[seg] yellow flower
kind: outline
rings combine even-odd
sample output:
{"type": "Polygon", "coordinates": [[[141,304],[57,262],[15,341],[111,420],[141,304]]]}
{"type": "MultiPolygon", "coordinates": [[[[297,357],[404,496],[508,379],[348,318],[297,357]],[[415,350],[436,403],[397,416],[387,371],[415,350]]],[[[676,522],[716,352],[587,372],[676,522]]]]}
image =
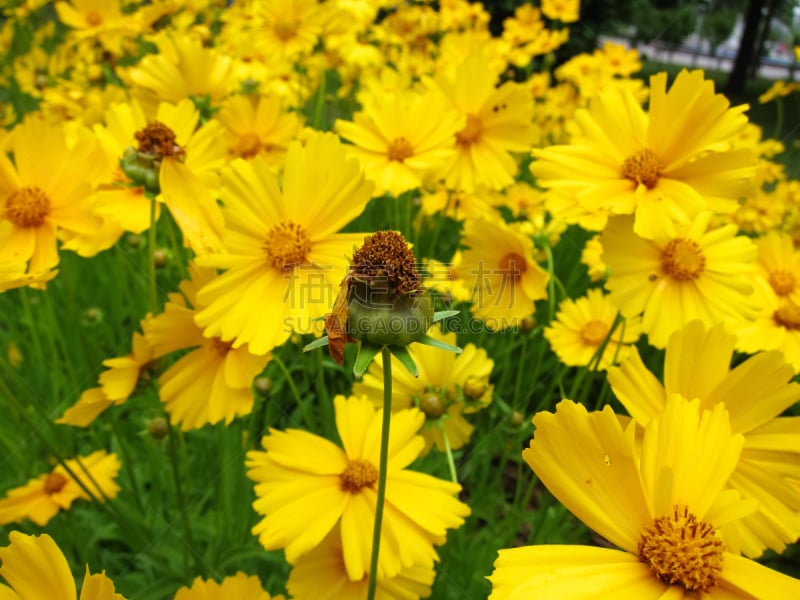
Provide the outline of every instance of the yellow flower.
{"type": "MultiPolygon", "coordinates": [[[[347,578],[354,581],[364,580],[370,564],[372,532],[376,503],[382,411],[376,411],[369,399],[338,396],[334,400],[337,428],[344,449],[323,438],[301,430],[271,431],[261,441],[266,452],[250,451],[247,455],[248,477],[256,482],[254,510],[265,517],[252,529],[267,550],[283,548],[290,565],[319,545],[338,522],[347,578]]],[[[461,526],[470,509],[454,497],[460,489],[459,485],[405,469],[419,454],[425,442],[416,434],[424,420],[423,414],[414,408],[392,414],[387,471],[387,482],[378,567],[378,580],[395,576],[405,568],[415,566],[430,568],[438,558],[434,546],[444,543],[447,530],[461,526]]]]}
{"type": "Polygon", "coordinates": [[[592,281],[599,281],[605,278],[608,270],[607,266],[603,260],[603,249],[601,244],[599,235],[596,235],[587,240],[581,254],[581,263],[587,267],[589,276],[592,281]]]}
{"type": "Polygon", "coordinates": [[[517,162],[510,152],[528,152],[535,133],[532,123],[533,111],[533,100],[522,85],[509,81],[495,89],[496,75],[484,57],[476,54],[467,59],[457,70],[454,77],[438,77],[435,82],[455,108],[466,120],[464,127],[456,133],[456,155],[440,172],[448,187],[471,192],[481,183],[492,189],[501,189],[511,184],[518,169],[517,162]]]}
{"type": "Polygon", "coordinates": [[[291,63],[302,55],[310,54],[317,42],[321,29],[323,12],[317,0],[268,0],[259,4],[257,13],[263,24],[257,31],[257,43],[261,48],[265,55],[281,62],[291,63]]]}
{"type": "Polygon", "coordinates": [[[83,488],[87,488],[97,500],[113,499],[120,489],[115,480],[121,465],[115,454],[108,454],[102,449],[87,456],[65,461],[65,466],[69,468],[69,472],[59,464],[48,474],[40,475],[22,486],[9,490],[4,498],[0,500],[0,525],[29,519],[41,527],[61,510],[68,510],[75,500],[92,498],[83,488]],[[74,479],[70,472],[76,476],[83,486],[74,479]]]}
{"type": "Polygon", "coordinates": [[[84,427],[88,426],[103,412],[112,405],[119,405],[125,402],[134,391],[140,379],[155,358],[151,348],[142,334],[134,332],[132,339],[132,352],[127,356],[108,359],[102,362],[107,369],[99,377],[100,387],[91,388],[83,392],[78,401],[64,412],[63,416],[55,421],[56,423],[84,427]]]}
{"type": "Polygon", "coordinates": [[[794,372],[778,352],[763,353],[750,357],[731,370],[730,365],[736,338],[718,325],[708,329],[700,321],[693,321],[670,337],[664,361],[663,385],[648,371],[635,351],[619,366],[609,370],[608,379],[615,394],[633,417],[644,426],[663,411],[669,396],[676,392],[685,397],[699,399],[701,409],[711,410],[716,404],[723,404],[729,412],[733,432],[745,436],[744,449],[728,484],[746,497],[756,498],[760,502],[758,512],[722,529],[726,544],[730,551],[757,558],[767,547],[782,553],[786,544],[794,542],[800,535],[800,490],[790,484],[789,478],[800,478],[797,449],[800,445],[800,425],[796,417],[780,417],[781,413],[800,399],[800,385],[790,382],[794,372]]]}
{"type": "Polygon", "coordinates": [[[800,253],[795,247],[791,236],[785,233],[770,231],[765,235],[756,239],[755,243],[758,249],[758,259],[756,264],[757,278],[757,285],[768,286],[781,300],[788,300],[796,304],[800,304],[800,253]]]}
{"type": "Polygon", "coordinates": [[[220,583],[210,580],[204,580],[200,577],[195,578],[191,588],[183,587],[175,593],[174,600],[285,600],[282,595],[272,596],[264,591],[260,579],[256,576],[248,576],[242,572],[237,572],[236,575],[227,577],[220,583]]]}
{"type": "Polygon", "coordinates": [[[623,316],[630,317],[643,314],[642,327],[652,345],[658,348],[664,347],[670,334],[692,320],[699,319],[708,325],[718,322],[733,323],[753,317],[756,308],[752,285],[756,247],[749,238],[736,235],[737,229],[733,224],[709,230],[710,212],[699,215],[686,226],[666,227],[666,232],[649,241],[633,233],[631,217],[616,217],[610,220],[601,237],[604,259],[611,273],[605,287],[610,292],[609,300],[620,308],[623,316]]]}
{"type": "Polygon", "coordinates": [[[0,292],[19,287],[27,286],[44,288],[47,282],[57,275],[57,271],[47,271],[39,273],[26,273],[27,265],[27,260],[13,256],[5,259],[0,259],[0,292]]]}
{"type": "Polygon", "coordinates": [[[125,37],[134,38],[140,31],[140,27],[134,17],[123,14],[119,0],[71,0],[67,2],[61,1],[55,3],[55,8],[61,22],[74,30],[76,39],[97,38],[106,49],[116,55],[121,54],[121,42],[125,37]]]}
{"type": "Polygon", "coordinates": [[[499,330],[518,326],[520,320],[534,312],[534,301],[547,297],[546,286],[550,276],[534,261],[534,247],[530,238],[522,234],[518,225],[506,224],[499,220],[478,219],[467,221],[462,242],[466,247],[461,256],[461,261],[457,266],[457,275],[466,289],[470,290],[473,314],[484,321],[488,329],[499,330]]]}
{"type": "Polygon", "coordinates": [[[367,178],[376,183],[375,195],[381,195],[387,192],[396,196],[405,191],[420,187],[428,175],[440,168],[455,155],[456,132],[463,128],[465,119],[452,109],[438,91],[432,89],[423,94],[409,90],[403,90],[388,97],[373,98],[365,104],[363,110],[355,114],[352,122],[336,119],[335,130],[346,140],[352,142],[353,146],[346,146],[348,153],[356,157],[363,166],[367,178]]]}
{"type": "Polygon", "coordinates": [[[155,359],[179,350],[193,347],[159,377],[159,395],[173,424],[179,424],[184,431],[223,421],[228,424],[237,416],[251,413],[254,399],[251,387],[253,380],[264,368],[270,357],[266,355],[257,356],[249,352],[247,344],[234,349],[231,344],[216,338],[206,338],[194,319],[195,313],[203,307],[197,303],[196,294],[198,289],[213,279],[215,270],[190,268],[191,280],[180,285],[181,294],[171,294],[162,314],[148,320],[143,327],[155,359]]]}
{"type": "Polygon", "coordinates": [[[338,230],[360,214],[370,197],[372,186],[363,180],[356,159],[346,160],[340,141],[332,134],[313,133],[304,147],[297,142],[290,144],[280,190],[269,166],[257,157],[249,163],[237,158],[223,173],[222,197],[227,228],[226,254],[204,257],[202,264],[229,269],[199,291],[197,301],[203,308],[195,317],[207,337],[217,337],[237,348],[246,342],[254,354],[265,354],[288,339],[292,332],[307,333],[322,327],[314,320],[331,311],[336,289],[348,270],[347,257],[363,239],[363,234],[337,234],[338,230]]]}
{"type": "Polygon", "coordinates": [[[296,136],[301,126],[300,120],[296,113],[287,111],[283,107],[280,98],[273,96],[259,96],[254,98],[247,95],[236,95],[226,100],[216,117],[226,130],[226,142],[229,156],[247,159],[260,155],[268,164],[275,165],[283,162],[289,142],[296,136]]]}
{"type": "Polygon", "coordinates": [[[522,455],[543,483],[571,512],[618,549],[603,547],[539,545],[500,551],[491,579],[493,586],[492,600],[519,598],[556,598],[564,600],[621,595],[627,598],[767,598],[788,600],[800,596],[800,582],[726,550],[717,528],[753,511],[757,502],[739,499],[737,492],[723,489],[737,463],[744,438],[731,432],[727,413],[721,404],[701,413],[698,403],[673,394],[667,402],[663,413],[649,422],[639,443],[634,421],[625,426],[607,405],[602,412],[588,413],[582,405],[563,400],[553,413],[538,413],[533,420],[536,430],[532,443],[522,455]]]}
{"type": "MultiPolygon", "coordinates": [[[[77,595],[75,582],[66,559],[54,540],[47,534],[32,536],[13,530],[9,535],[9,545],[0,549],[0,575],[10,587],[0,585],[0,597],[4,600],[75,600],[77,595]]],[[[87,565],[79,600],[126,600],[122,595],[115,593],[114,584],[103,572],[99,574],[91,574],[87,565]]]]}
{"type": "Polygon", "coordinates": [[[97,167],[101,162],[96,142],[88,130],[79,129],[72,144],[68,143],[61,128],[47,125],[35,117],[30,117],[12,131],[11,147],[14,159],[13,164],[5,153],[0,153],[0,261],[28,261],[27,274],[39,275],[48,271],[58,264],[57,237],[63,232],[90,233],[100,222],[91,212],[93,184],[100,173],[97,167]]]}
{"type": "MultiPolygon", "coordinates": [[[[298,559],[291,570],[287,584],[287,589],[294,600],[359,600],[367,598],[369,581],[367,573],[362,579],[354,580],[350,579],[346,568],[339,527],[337,524],[319,545],[298,559]]],[[[433,568],[420,566],[404,567],[396,576],[377,580],[375,597],[384,600],[411,600],[428,597],[435,575],[433,568]]]]}
{"type": "Polygon", "coordinates": [[[726,97],[714,93],[713,81],[704,80],[702,71],[687,72],[683,70],[667,93],[665,72],[651,77],[649,114],[645,113],[629,89],[612,86],[594,98],[589,110],[578,110],[575,115],[578,130],[570,144],[532,151],[536,159],[530,168],[540,186],[562,188],[576,195],[580,204],[593,211],[602,207],[616,214],[635,214],[635,231],[642,237],[652,238],[662,233],[669,223],[685,224],[701,211],[732,212],[754,172],[754,157],[748,149],[730,149],[735,136],[745,128],[748,119],[742,114],[746,106],[730,108],[726,97]]]}
{"type": "MultiPolygon", "coordinates": [[[[489,378],[494,364],[483,349],[467,343],[461,354],[443,353],[440,349],[420,344],[413,344],[407,348],[419,371],[418,377],[412,376],[402,365],[399,360],[393,357],[392,410],[396,411],[414,407],[419,408],[425,415],[425,423],[422,433],[425,440],[424,455],[435,444],[438,450],[445,451],[443,435],[447,435],[447,442],[452,449],[458,449],[468,442],[474,428],[463,416],[485,408],[492,400],[493,386],[489,384],[489,378]]],[[[382,359],[377,355],[361,382],[357,382],[352,390],[354,395],[368,397],[377,408],[383,405],[382,359]]],[[[456,345],[456,333],[442,333],[439,328],[433,328],[428,335],[452,346],[456,345]]]]}
{"type": "Polygon", "coordinates": [[[619,311],[599,289],[592,289],[583,297],[576,300],[566,299],[560,305],[554,321],[543,332],[551,347],[565,365],[574,366],[587,366],[591,363],[597,365],[596,369],[604,369],[626,358],[641,334],[641,320],[638,316],[623,321],[610,333],[619,311]],[[606,345],[601,356],[597,356],[601,346],[605,341],[606,345]]]}
{"type": "Polygon", "coordinates": [[[570,23],[578,21],[579,17],[580,0],[542,0],[541,9],[543,14],[550,19],[558,20],[564,23],[570,23]]]}
{"type": "Polygon", "coordinates": [[[154,106],[160,101],[176,103],[184,99],[207,96],[212,103],[217,103],[226,95],[231,87],[236,87],[229,82],[232,60],[215,49],[204,47],[200,41],[188,34],[163,34],[157,41],[159,53],[146,55],[126,76],[135,84],[134,93],[146,106],[154,106]]]}

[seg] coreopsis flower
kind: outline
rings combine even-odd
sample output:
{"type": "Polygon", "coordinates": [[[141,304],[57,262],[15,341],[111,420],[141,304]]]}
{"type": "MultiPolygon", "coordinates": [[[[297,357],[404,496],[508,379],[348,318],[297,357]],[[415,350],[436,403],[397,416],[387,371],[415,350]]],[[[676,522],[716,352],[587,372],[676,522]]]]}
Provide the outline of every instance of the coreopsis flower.
{"type": "Polygon", "coordinates": [[[173,424],[179,424],[182,430],[188,430],[223,421],[228,424],[237,416],[250,414],[254,400],[252,385],[254,379],[264,368],[271,356],[251,354],[246,343],[234,349],[230,342],[224,342],[217,337],[204,337],[202,329],[196,323],[194,317],[204,306],[197,301],[197,291],[212,280],[216,273],[213,269],[190,268],[191,280],[180,284],[181,293],[170,294],[163,313],[145,321],[144,332],[155,359],[179,350],[193,349],[182,356],[159,377],[159,396],[173,424]]]}
{"type": "Polygon", "coordinates": [[[165,204],[183,233],[185,244],[193,249],[197,255],[220,249],[224,222],[213,191],[218,185],[218,170],[225,164],[225,151],[222,145],[215,143],[223,134],[223,128],[216,120],[200,125],[200,114],[189,99],[173,104],[159,103],[153,120],[148,119],[138,101],[112,105],[106,113],[106,126],[96,127],[95,132],[112,164],[116,165],[106,183],[97,193],[95,209],[98,214],[116,223],[125,230],[139,233],[150,227],[152,195],[165,204]]]}
{"type": "MultiPolygon", "coordinates": [[[[347,577],[353,581],[363,581],[369,568],[372,540],[372,524],[375,516],[382,414],[367,398],[334,398],[337,428],[342,447],[314,434],[300,430],[272,431],[261,440],[265,451],[250,451],[247,455],[248,478],[256,482],[254,510],[264,517],[252,530],[267,550],[284,548],[287,561],[292,564],[311,551],[339,524],[343,558],[347,577]]],[[[438,558],[434,546],[444,543],[447,529],[460,527],[470,508],[456,499],[460,485],[406,469],[422,450],[425,441],[417,434],[425,417],[417,408],[392,413],[387,479],[378,568],[378,580],[396,576],[405,568],[416,566],[430,568],[438,558]]]]}
{"type": "Polygon", "coordinates": [[[84,391],[76,403],[65,411],[61,418],[57,419],[55,423],[84,427],[88,426],[103,412],[112,405],[119,405],[125,402],[135,390],[140,380],[148,375],[148,368],[156,357],[144,336],[138,332],[134,332],[132,339],[132,352],[126,356],[104,360],[103,365],[108,368],[99,377],[100,386],[84,391]]]}
{"type": "Polygon", "coordinates": [[[567,298],[559,305],[558,312],[549,326],[544,329],[543,334],[562,363],[569,366],[585,366],[596,364],[598,369],[604,369],[626,358],[641,334],[641,318],[637,316],[625,320],[612,330],[615,324],[619,310],[599,289],[590,289],[586,295],[576,300],[567,298]]]}
{"type": "Polygon", "coordinates": [[[751,150],[731,148],[736,136],[747,126],[747,118],[742,114],[746,106],[731,108],[723,95],[715,94],[713,82],[704,78],[702,70],[690,72],[684,70],[677,77],[670,89],[666,92],[666,72],[651,76],[649,112],[645,113],[629,89],[613,85],[595,97],[588,109],[575,111],[577,130],[570,143],[532,151],[536,159],[529,167],[540,185],[550,188],[563,188],[577,196],[579,202],[590,210],[604,207],[614,214],[635,214],[635,230],[638,235],[649,238],[662,234],[667,224],[685,225],[701,211],[730,212],[736,209],[738,196],[744,192],[756,165],[751,150]]]}
{"type": "Polygon", "coordinates": [[[49,473],[38,476],[22,486],[7,491],[5,497],[0,500],[0,524],[4,525],[13,522],[29,519],[41,527],[60,511],[69,509],[75,500],[92,498],[83,488],[87,488],[98,501],[102,502],[116,497],[119,487],[115,480],[121,465],[116,455],[99,449],[88,456],[66,460],[65,464],[69,471],[59,464],[49,473]],[[83,487],[72,476],[78,477],[83,487]]]}
{"type": "Polygon", "coordinates": [[[141,102],[149,107],[157,105],[161,101],[176,103],[186,99],[207,97],[212,104],[218,103],[234,86],[229,80],[232,63],[232,59],[213,48],[204,47],[201,41],[189,34],[172,33],[160,35],[157,41],[158,53],[145,55],[139,63],[130,69],[126,76],[134,84],[133,93],[141,102]]]}
{"type": "Polygon", "coordinates": [[[27,267],[27,260],[23,258],[12,257],[0,261],[0,292],[19,287],[27,286],[36,287],[42,287],[57,274],[57,271],[46,271],[36,274],[32,274],[26,273],[27,267]]]}
{"type": "Polygon", "coordinates": [[[755,243],[758,249],[758,258],[755,266],[758,277],[756,283],[766,289],[767,285],[781,300],[788,300],[796,304],[800,304],[800,252],[795,247],[791,236],[777,231],[770,231],[765,235],[755,239],[755,243]]]}
{"type": "Polygon", "coordinates": [[[423,186],[426,177],[441,167],[455,155],[456,133],[464,127],[465,118],[457,113],[437,89],[430,89],[423,93],[411,90],[403,90],[387,98],[372,99],[364,105],[363,110],[354,114],[352,122],[338,119],[334,126],[337,132],[353,146],[347,146],[348,153],[356,157],[364,168],[366,178],[376,183],[374,195],[381,195],[387,192],[396,196],[405,191],[423,186]]]}
{"type": "Polygon", "coordinates": [[[542,12],[547,18],[560,21],[564,23],[570,23],[578,21],[579,17],[580,0],[542,0],[541,5],[542,12]]]}
{"type": "Polygon", "coordinates": [[[522,85],[509,81],[496,88],[496,72],[492,70],[484,57],[473,55],[457,68],[454,78],[438,77],[436,83],[458,112],[466,118],[466,125],[456,133],[456,155],[442,170],[440,175],[449,187],[471,192],[481,183],[492,189],[501,189],[511,184],[518,169],[518,164],[511,152],[528,152],[535,135],[533,124],[533,100],[522,85]]]}
{"type": "Polygon", "coordinates": [[[256,13],[263,24],[258,30],[258,43],[266,56],[273,57],[277,61],[291,63],[300,57],[311,53],[322,31],[324,12],[316,0],[269,0],[259,3],[256,13]]]}
{"type": "Polygon", "coordinates": [[[671,222],[654,240],[641,237],[633,231],[633,219],[627,216],[610,219],[601,239],[604,260],[608,266],[610,275],[605,285],[611,302],[617,306],[625,318],[642,314],[642,328],[653,346],[663,349],[671,333],[694,319],[699,319],[708,325],[718,322],[737,322],[754,317],[756,308],[752,283],[757,249],[749,238],[738,236],[734,224],[710,229],[711,212],[703,212],[686,225],[676,226],[671,222]]]}
{"type": "Polygon", "coordinates": [[[283,162],[288,145],[300,130],[301,122],[297,114],[286,110],[281,99],[275,96],[261,96],[237,95],[229,98],[224,102],[216,117],[226,130],[225,138],[229,156],[247,159],[260,155],[268,164],[277,165],[283,162]]]}
{"type": "MultiPolygon", "coordinates": [[[[493,387],[488,381],[494,364],[483,349],[467,343],[460,355],[444,354],[440,350],[429,345],[409,345],[409,352],[418,369],[418,375],[414,376],[401,366],[400,360],[393,357],[392,382],[392,411],[417,407],[425,414],[425,423],[422,432],[425,442],[424,454],[434,445],[443,452],[448,444],[451,449],[458,449],[468,442],[474,428],[465,417],[486,407],[492,401],[493,387]]],[[[354,384],[353,395],[366,396],[379,408],[383,403],[382,358],[377,357],[361,381],[354,384]]],[[[456,333],[443,333],[436,327],[429,335],[450,345],[456,345],[456,333]]]]}
{"type": "Polygon", "coordinates": [[[627,77],[641,70],[642,66],[638,50],[633,48],[607,40],[602,47],[594,51],[594,56],[604,61],[609,68],[612,74],[627,77]]]}
{"type": "MultiPolygon", "coordinates": [[[[368,597],[369,576],[354,581],[348,576],[344,556],[339,525],[337,525],[327,535],[320,544],[306,554],[297,559],[292,568],[287,583],[287,589],[294,600],[339,600],[345,598],[355,600],[362,600],[368,597]]],[[[435,575],[434,568],[419,566],[404,567],[396,576],[377,580],[375,597],[384,600],[414,600],[428,597],[435,575]]]]}
{"type": "Polygon", "coordinates": [[[647,370],[636,351],[618,367],[608,370],[608,380],[616,396],[637,422],[644,425],[662,413],[671,394],[678,393],[687,398],[699,398],[701,410],[709,410],[721,403],[729,411],[732,431],[745,437],[744,448],[728,483],[729,487],[760,502],[757,512],[723,528],[726,545],[730,551],[756,558],[768,547],[781,553],[787,543],[794,542],[800,535],[800,490],[788,479],[800,476],[797,466],[800,443],[800,425],[796,417],[780,417],[782,413],[800,398],[800,385],[791,382],[794,371],[778,352],[761,353],[747,359],[734,368],[729,367],[737,339],[718,325],[708,329],[700,321],[693,321],[670,337],[664,361],[663,384],[647,370]]]}
{"type": "Polygon", "coordinates": [[[534,245],[530,238],[522,233],[518,224],[507,224],[499,220],[476,219],[468,221],[465,226],[462,244],[467,247],[462,253],[460,262],[457,266],[457,274],[464,287],[469,290],[473,314],[484,321],[488,328],[496,330],[517,326],[522,319],[534,312],[534,301],[547,297],[546,286],[550,275],[538,265],[534,258],[534,245]]]}
{"type": "Polygon", "coordinates": [[[661,415],[650,420],[639,443],[635,421],[624,426],[608,405],[600,412],[588,413],[582,405],[566,400],[557,405],[555,414],[544,412],[534,416],[535,436],[523,457],[539,478],[572,513],[616,547],[542,545],[500,550],[491,579],[493,587],[492,600],[539,597],[569,600],[622,594],[632,598],[793,598],[800,595],[800,582],[727,550],[718,528],[753,511],[758,503],[740,498],[737,492],[723,489],[738,461],[744,438],[732,432],[727,413],[721,403],[709,411],[700,411],[699,402],[672,395],[661,415]]]}
{"type": "MultiPolygon", "coordinates": [[[[0,582],[0,598],[7,600],[31,600],[42,599],[75,600],[77,596],[75,582],[67,560],[53,538],[46,534],[34,536],[12,530],[8,537],[10,545],[0,548],[0,576],[5,580],[7,587],[0,582]]],[[[122,595],[115,593],[114,583],[103,573],[90,574],[88,564],[78,600],[126,600],[122,595]]]]}
{"type": "Polygon", "coordinates": [[[207,337],[217,337],[235,349],[246,343],[254,354],[265,354],[288,339],[292,332],[307,333],[315,330],[315,320],[331,310],[334,291],[348,270],[347,257],[363,238],[363,234],[340,234],[338,230],[360,214],[370,197],[372,185],[365,181],[356,160],[346,158],[341,144],[333,134],[312,133],[304,147],[298,142],[290,143],[280,189],[269,166],[258,157],[249,162],[237,158],[222,174],[222,197],[227,230],[225,241],[227,253],[204,257],[202,264],[227,270],[198,292],[197,302],[204,307],[194,316],[207,337]]]}
{"type": "Polygon", "coordinates": [[[93,186],[102,172],[98,167],[102,162],[95,139],[87,129],[77,130],[71,143],[67,140],[61,127],[48,125],[38,118],[31,116],[13,130],[10,141],[13,163],[5,153],[0,153],[0,261],[27,261],[26,275],[36,276],[46,273],[59,263],[57,237],[64,232],[89,233],[101,222],[91,211],[93,186]]]}
{"type": "Polygon", "coordinates": [[[284,600],[284,596],[280,595],[272,596],[264,590],[259,577],[255,576],[248,576],[242,572],[238,572],[234,575],[227,577],[219,583],[212,580],[203,580],[200,576],[194,580],[191,587],[182,587],[175,593],[174,600],[269,600],[284,600]]]}
{"type": "Polygon", "coordinates": [[[55,9],[61,22],[74,30],[72,34],[77,40],[90,39],[97,39],[105,49],[118,56],[122,52],[121,43],[125,38],[133,38],[141,32],[141,27],[137,19],[132,15],[124,14],[119,0],[70,0],[69,2],[61,1],[55,3],[55,9]]]}

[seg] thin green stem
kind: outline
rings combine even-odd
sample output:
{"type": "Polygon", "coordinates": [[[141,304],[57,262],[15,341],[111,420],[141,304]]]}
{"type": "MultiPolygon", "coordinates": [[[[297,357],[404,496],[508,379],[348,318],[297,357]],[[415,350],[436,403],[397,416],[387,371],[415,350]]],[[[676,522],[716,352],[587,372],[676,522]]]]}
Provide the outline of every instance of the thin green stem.
{"type": "Polygon", "coordinates": [[[157,296],[155,256],[156,236],[155,219],[157,205],[156,204],[156,195],[151,195],[150,214],[150,221],[148,233],[148,268],[149,290],[149,307],[151,311],[155,312],[157,305],[157,296]]]}
{"type": "Polygon", "coordinates": [[[168,419],[167,418],[168,442],[169,455],[172,469],[177,501],[184,533],[183,556],[184,568],[188,578],[192,572],[189,563],[189,548],[194,548],[189,520],[188,509],[185,500],[179,467],[177,444],[175,439],[176,435],[168,419]]]}
{"type": "Polygon", "coordinates": [[[454,483],[458,483],[457,473],[452,450],[446,430],[443,421],[439,420],[437,425],[440,427],[445,448],[445,453],[447,458],[451,479],[454,483]]]}
{"type": "Polygon", "coordinates": [[[313,125],[316,130],[323,130],[322,124],[323,118],[323,111],[327,89],[327,71],[322,71],[314,109],[313,125]]]}
{"type": "Polygon", "coordinates": [[[304,420],[308,428],[313,430],[314,426],[312,418],[303,402],[299,392],[286,365],[277,354],[273,354],[272,360],[279,368],[282,372],[296,402],[304,420]]]}
{"type": "Polygon", "coordinates": [[[391,352],[385,345],[382,349],[383,376],[384,394],[379,473],[375,518],[373,532],[372,552],[369,576],[368,600],[374,600],[376,590],[381,531],[386,486],[386,482],[392,401],[392,383],[391,352]]]}

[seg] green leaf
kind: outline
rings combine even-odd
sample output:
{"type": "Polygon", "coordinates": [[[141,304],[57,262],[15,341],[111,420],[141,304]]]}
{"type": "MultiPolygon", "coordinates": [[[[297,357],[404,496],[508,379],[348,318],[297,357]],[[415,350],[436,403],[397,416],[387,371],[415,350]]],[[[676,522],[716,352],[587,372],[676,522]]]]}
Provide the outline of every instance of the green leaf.
{"type": "Polygon", "coordinates": [[[435,311],[433,318],[433,322],[435,323],[446,318],[452,317],[460,314],[460,311],[454,310],[446,310],[442,311],[435,311]]]}
{"type": "Polygon", "coordinates": [[[417,367],[406,346],[399,346],[397,347],[389,347],[390,351],[405,367],[412,376],[417,377],[420,375],[417,367]]]}
{"type": "Polygon", "coordinates": [[[359,348],[358,354],[356,358],[353,370],[355,376],[360,378],[365,373],[375,356],[380,352],[381,352],[382,346],[366,343],[362,343],[359,348]]]}
{"type": "Polygon", "coordinates": [[[328,336],[322,336],[322,337],[313,341],[308,344],[303,348],[303,352],[307,352],[319,347],[328,346],[328,336]]]}
{"type": "Polygon", "coordinates": [[[419,343],[427,345],[444,350],[459,354],[462,352],[462,349],[456,346],[451,345],[433,338],[427,335],[423,339],[418,342],[419,343]]]}

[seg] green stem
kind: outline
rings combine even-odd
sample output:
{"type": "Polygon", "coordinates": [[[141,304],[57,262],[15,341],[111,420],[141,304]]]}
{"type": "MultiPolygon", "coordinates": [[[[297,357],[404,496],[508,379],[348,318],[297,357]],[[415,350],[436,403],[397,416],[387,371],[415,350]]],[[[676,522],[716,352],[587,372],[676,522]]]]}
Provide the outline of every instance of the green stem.
{"type": "Polygon", "coordinates": [[[314,129],[322,131],[323,109],[325,101],[327,82],[327,71],[323,71],[321,75],[317,96],[315,102],[313,124],[314,129]]]}
{"type": "Polygon", "coordinates": [[[376,590],[381,531],[386,484],[390,427],[392,403],[392,385],[391,352],[385,345],[382,350],[384,397],[380,455],[379,477],[377,493],[376,510],[373,532],[372,552],[369,576],[368,600],[374,600],[376,590]]]}
{"type": "Polygon", "coordinates": [[[149,307],[151,311],[155,312],[157,305],[155,262],[156,231],[155,227],[156,201],[156,196],[152,194],[150,208],[150,223],[148,233],[148,268],[149,290],[149,307]]]}
{"type": "Polygon", "coordinates": [[[168,440],[168,444],[170,459],[173,474],[179,513],[180,511],[182,525],[184,532],[183,556],[184,568],[188,578],[191,574],[189,562],[189,549],[194,547],[189,520],[188,509],[184,498],[178,459],[177,445],[175,439],[176,435],[168,418],[167,420],[168,440]]]}
{"type": "Polygon", "coordinates": [[[286,381],[289,386],[304,420],[308,428],[312,430],[314,429],[312,418],[302,400],[299,392],[286,365],[277,354],[273,354],[272,360],[277,365],[284,375],[286,381]]]}
{"type": "MultiPolygon", "coordinates": [[[[522,386],[522,377],[526,370],[523,368],[518,368],[517,371],[513,396],[512,407],[516,411],[519,406],[519,398],[522,386]]],[[[522,365],[526,365],[526,359],[528,334],[523,335],[519,361],[517,364],[522,365]]]]}
{"type": "Polygon", "coordinates": [[[453,483],[458,483],[457,474],[452,450],[446,430],[443,422],[439,419],[438,424],[441,430],[442,435],[445,448],[445,453],[447,458],[451,479],[453,483]]]}
{"type": "Polygon", "coordinates": [[[326,432],[326,437],[331,437],[335,428],[335,416],[333,410],[333,405],[325,383],[324,372],[324,360],[323,355],[324,349],[321,347],[314,350],[317,370],[316,377],[316,390],[319,403],[319,409],[322,422],[322,431],[326,432]]]}
{"type": "Polygon", "coordinates": [[[779,96],[776,99],[776,121],[775,128],[773,136],[774,139],[781,140],[782,138],[782,133],[784,117],[784,109],[783,98],[779,96]]]}

